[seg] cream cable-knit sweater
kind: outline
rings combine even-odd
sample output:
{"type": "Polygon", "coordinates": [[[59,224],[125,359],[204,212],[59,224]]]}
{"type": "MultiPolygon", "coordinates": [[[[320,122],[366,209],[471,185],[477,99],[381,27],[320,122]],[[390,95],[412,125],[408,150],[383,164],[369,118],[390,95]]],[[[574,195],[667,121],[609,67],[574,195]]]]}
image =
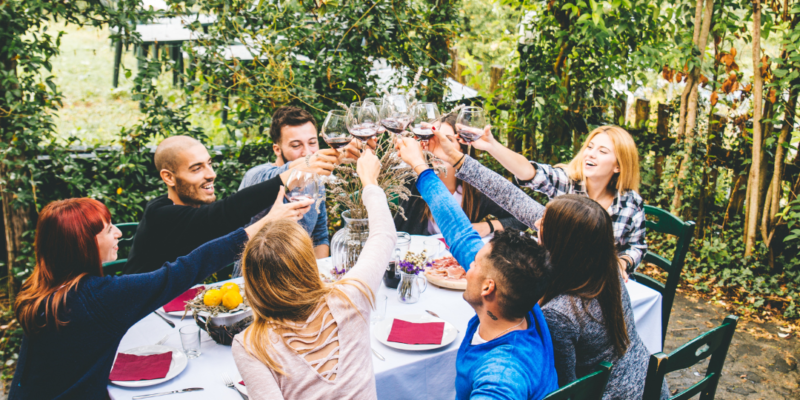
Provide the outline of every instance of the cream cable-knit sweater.
{"type": "MultiPolygon", "coordinates": [[[[370,346],[370,318],[371,310],[369,300],[356,288],[350,285],[341,285],[342,289],[357,307],[353,307],[333,295],[326,299],[327,306],[338,327],[338,363],[334,380],[329,380],[319,373],[315,367],[293,349],[286,346],[278,334],[273,331],[269,332],[272,345],[268,350],[270,354],[282,367],[287,375],[278,374],[249,354],[244,347],[244,332],[236,336],[232,346],[234,359],[246,385],[250,400],[271,399],[373,399],[377,398],[370,346]]],[[[374,293],[378,290],[383,273],[389,261],[396,242],[396,232],[385,193],[377,186],[371,185],[363,189],[363,201],[368,211],[370,234],[356,265],[346,274],[345,278],[357,278],[365,282],[374,293]]],[[[311,321],[296,321],[300,324],[311,321]]],[[[317,317],[315,312],[310,319],[317,317]]]]}

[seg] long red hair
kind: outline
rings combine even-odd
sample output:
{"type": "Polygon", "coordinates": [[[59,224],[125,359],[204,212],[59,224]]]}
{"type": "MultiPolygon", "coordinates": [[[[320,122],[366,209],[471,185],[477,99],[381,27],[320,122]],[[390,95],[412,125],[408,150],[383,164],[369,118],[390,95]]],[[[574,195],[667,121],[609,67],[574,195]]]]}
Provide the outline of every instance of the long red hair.
{"type": "Polygon", "coordinates": [[[102,231],[106,223],[111,223],[111,215],[106,206],[97,200],[86,198],[75,198],[49,203],[39,214],[35,239],[36,265],[31,277],[25,281],[15,303],[16,317],[28,336],[34,334],[54,323],[56,329],[68,323],[58,318],[58,309],[65,304],[66,294],[77,285],[84,276],[103,276],[102,265],[96,235],[102,231]]]}

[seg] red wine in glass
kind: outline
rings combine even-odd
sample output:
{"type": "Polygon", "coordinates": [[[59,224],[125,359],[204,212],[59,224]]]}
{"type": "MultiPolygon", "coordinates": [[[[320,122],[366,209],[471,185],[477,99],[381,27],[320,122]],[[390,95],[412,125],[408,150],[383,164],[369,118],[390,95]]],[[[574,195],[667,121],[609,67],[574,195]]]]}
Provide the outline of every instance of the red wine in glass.
{"type": "Polygon", "coordinates": [[[429,128],[416,127],[412,129],[412,133],[414,133],[416,139],[422,141],[426,141],[426,142],[431,139],[434,135],[433,130],[429,128]]]}
{"type": "Polygon", "coordinates": [[[365,142],[373,138],[377,135],[378,128],[377,124],[373,123],[362,123],[354,126],[351,132],[351,134],[363,142],[365,142]]]}
{"type": "Polygon", "coordinates": [[[338,150],[344,147],[352,141],[349,137],[333,137],[335,138],[330,138],[326,139],[326,143],[332,148],[336,150],[338,150]]]}
{"type": "Polygon", "coordinates": [[[389,117],[381,120],[381,125],[388,130],[396,134],[399,134],[403,132],[411,121],[411,118],[407,117],[389,117]]]}
{"type": "Polygon", "coordinates": [[[479,139],[482,135],[483,134],[482,132],[478,132],[467,130],[459,130],[458,134],[465,142],[470,143],[474,142],[474,141],[479,139]]]}

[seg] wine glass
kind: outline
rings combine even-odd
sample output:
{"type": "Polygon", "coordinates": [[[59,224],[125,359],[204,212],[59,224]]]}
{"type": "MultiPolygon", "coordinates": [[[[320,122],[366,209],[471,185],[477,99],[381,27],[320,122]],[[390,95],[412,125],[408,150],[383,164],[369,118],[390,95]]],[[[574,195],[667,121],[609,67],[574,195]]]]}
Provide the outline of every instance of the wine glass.
{"type": "MultiPolygon", "coordinates": [[[[379,112],[381,108],[383,103],[383,98],[379,97],[367,97],[364,99],[364,103],[369,102],[375,105],[379,112]]],[[[380,135],[387,131],[386,130],[383,126],[379,126],[379,128],[377,134],[380,135]]]]}
{"type": "Polygon", "coordinates": [[[293,169],[285,185],[285,198],[291,203],[306,200],[316,200],[320,197],[319,184],[319,179],[317,174],[297,169],[293,169]]]}
{"type": "Polygon", "coordinates": [[[380,124],[388,130],[396,134],[401,134],[414,119],[413,111],[410,106],[405,94],[392,94],[384,97],[382,105],[380,109],[380,124]]]}
{"type": "Polygon", "coordinates": [[[375,105],[366,101],[365,103],[353,103],[350,107],[346,119],[347,127],[351,134],[362,142],[362,146],[361,150],[363,151],[368,140],[374,138],[377,134],[379,123],[379,116],[378,111],[375,105]]]}
{"type": "Polygon", "coordinates": [[[471,144],[483,135],[486,124],[484,110],[479,107],[464,107],[459,113],[456,122],[456,127],[457,133],[462,140],[468,144],[468,153],[471,153],[471,144]]]}
{"type": "Polygon", "coordinates": [[[346,118],[347,114],[341,110],[333,110],[328,112],[328,113],[322,127],[321,135],[324,141],[332,148],[342,152],[343,147],[350,143],[352,137],[346,125],[346,118]]]}
{"type": "Polygon", "coordinates": [[[438,107],[436,103],[425,102],[419,103],[414,106],[414,118],[411,130],[414,134],[416,139],[420,141],[423,149],[427,149],[429,140],[433,135],[433,131],[432,129],[433,123],[440,115],[438,107]]]}

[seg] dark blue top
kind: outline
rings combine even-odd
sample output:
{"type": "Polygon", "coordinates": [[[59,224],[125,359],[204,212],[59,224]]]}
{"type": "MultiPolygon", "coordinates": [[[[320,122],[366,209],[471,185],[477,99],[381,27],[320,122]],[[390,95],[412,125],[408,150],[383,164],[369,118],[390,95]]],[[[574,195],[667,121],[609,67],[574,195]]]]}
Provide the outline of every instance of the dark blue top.
{"type": "Polygon", "coordinates": [[[11,386],[9,399],[107,399],[108,379],[119,343],[129,328],[144,317],[170,301],[218,270],[231,263],[241,251],[248,238],[244,230],[240,228],[224,237],[211,241],[153,272],[126,276],[86,277],[66,297],[66,303],[58,317],[69,322],[58,330],[47,329],[33,336],[24,335],[17,368],[11,386]]]}
{"type": "MultiPolygon", "coordinates": [[[[532,311],[528,313],[529,328],[521,331],[514,331],[486,343],[472,346],[471,340],[479,324],[477,315],[471,319],[457,355],[456,399],[541,399],[558,388],[551,337],[546,322],[538,305],[534,305],[532,311]]],[[[451,253],[466,271],[470,268],[478,252],[484,244],[467,217],[438,177],[429,169],[420,174],[417,183],[418,190],[431,209],[432,214],[450,248],[451,253]]]]}

